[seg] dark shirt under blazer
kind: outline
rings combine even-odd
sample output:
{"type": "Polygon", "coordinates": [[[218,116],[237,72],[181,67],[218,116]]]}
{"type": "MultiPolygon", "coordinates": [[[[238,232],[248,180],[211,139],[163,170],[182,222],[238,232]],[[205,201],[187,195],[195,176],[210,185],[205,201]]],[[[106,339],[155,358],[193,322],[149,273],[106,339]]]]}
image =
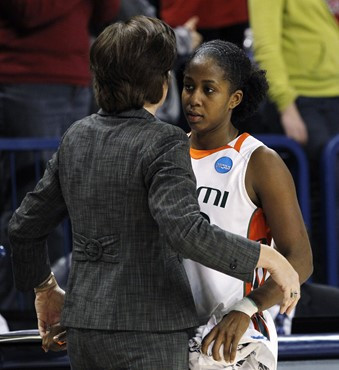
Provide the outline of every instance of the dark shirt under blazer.
{"type": "Polygon", "coordinates": [[[101,111],[73,124],[65,134],[57,152],[49,162],[43,177],[34,191],[28,194],[11,219],[9,229],[16,286],[22,290],[32,289],[47,277],[50,271],[46,243],[47,234],[68,214],[72,223],[73,239],[72,265],[68,282],[62,320],[62,324],[70,327],[116,330],[131,330],[160,331],[175,330],[196,326],[198,322],[188,281],[181,261],[182,257],[193,259],[210,267],[245,281],[250,281],[259,256],[259,244],[228,233],[208,223],[200,214],[199,207],[195,194],[196,184],[190,161],[187,135],[179,128],[159,121],[145,109],[121,113],[114,116],[101,111]]]}

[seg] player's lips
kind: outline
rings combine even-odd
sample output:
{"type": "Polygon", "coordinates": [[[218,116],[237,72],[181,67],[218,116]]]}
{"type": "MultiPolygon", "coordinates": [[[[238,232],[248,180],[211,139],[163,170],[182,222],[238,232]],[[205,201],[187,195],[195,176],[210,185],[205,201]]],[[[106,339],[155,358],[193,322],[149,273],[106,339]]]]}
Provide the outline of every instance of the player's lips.
{"type": "Polygon", "coordinates": [[[203,115],[200,114],[196,112],[190,111],[186,111],[186,116],[189,122],[193,122],[194,123],[199,121],[203,119],[203,115]]]}

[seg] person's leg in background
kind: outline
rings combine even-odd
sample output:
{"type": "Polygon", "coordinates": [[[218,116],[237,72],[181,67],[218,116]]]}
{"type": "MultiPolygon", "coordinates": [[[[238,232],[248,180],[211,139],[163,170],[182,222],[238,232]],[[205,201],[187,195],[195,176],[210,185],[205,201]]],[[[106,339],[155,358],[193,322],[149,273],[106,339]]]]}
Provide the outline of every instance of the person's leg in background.
{"type": "Polygon", "coordinates": [[[91,102],[91,89],[88,87],[81,87],[65,85],[56,85],[23,84],[19,85],[3,85],[2,87],[4,94],[4,118],[8,123],[5,122],[5,132],[7,137],[60,137],[73,122],[88,115],[91,102]]]}

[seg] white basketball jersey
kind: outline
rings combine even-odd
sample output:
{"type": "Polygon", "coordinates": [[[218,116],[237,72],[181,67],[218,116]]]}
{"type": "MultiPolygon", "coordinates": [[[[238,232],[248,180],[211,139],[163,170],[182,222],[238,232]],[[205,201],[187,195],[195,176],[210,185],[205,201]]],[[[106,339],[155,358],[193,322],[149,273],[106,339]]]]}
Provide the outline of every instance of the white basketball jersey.
{"type": "MultiPolygon", "coordinates": [[[[267,225],[262,210],[255,205],[248,196],[245,186],[245,177],[248,164],[252,154],[256,149],[264,144],[246,133],[241,135],[224,147],[212,150],[190,150],[193,169],[197,180],[197,193],[202,214],[213,224],[231,232],[266,244],[270,243],[269,229],[267,225]]],[[[249,293],[253,289],[264,282],[267,272],[261,269],[256,269],[252,285],[214,270],[193,261],[185,259],[184,263],[191,286],[197,310],[202,323],[207,321],[216,307],[222,302],[225,307],[229,307],[249,293]]]]}

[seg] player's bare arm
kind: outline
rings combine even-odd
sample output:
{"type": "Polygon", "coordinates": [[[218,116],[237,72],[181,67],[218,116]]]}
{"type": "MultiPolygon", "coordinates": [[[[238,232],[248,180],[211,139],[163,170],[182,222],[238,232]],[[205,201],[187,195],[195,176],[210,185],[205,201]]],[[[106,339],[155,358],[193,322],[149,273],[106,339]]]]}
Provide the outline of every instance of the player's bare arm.
{"type": "MultiPolygon", "coordinates": [[[[253,153],[248,166],[245,182],[248,193],[252,201],[263,209],[277,249],[292,265],[298,273],[301,284],[307,280],[313,271],[312,254],[309,240],[298,202],[294,183],[290,172],[280,156],[274,151],[268,148],[260,147],[253,153]]],[[[264,310],[281,301],[282,295],[280,290],[272,279],[268,279],[266,283],[261,287],[252,292],[250,295],[256,302],[260,310],[264,310]]]]}

